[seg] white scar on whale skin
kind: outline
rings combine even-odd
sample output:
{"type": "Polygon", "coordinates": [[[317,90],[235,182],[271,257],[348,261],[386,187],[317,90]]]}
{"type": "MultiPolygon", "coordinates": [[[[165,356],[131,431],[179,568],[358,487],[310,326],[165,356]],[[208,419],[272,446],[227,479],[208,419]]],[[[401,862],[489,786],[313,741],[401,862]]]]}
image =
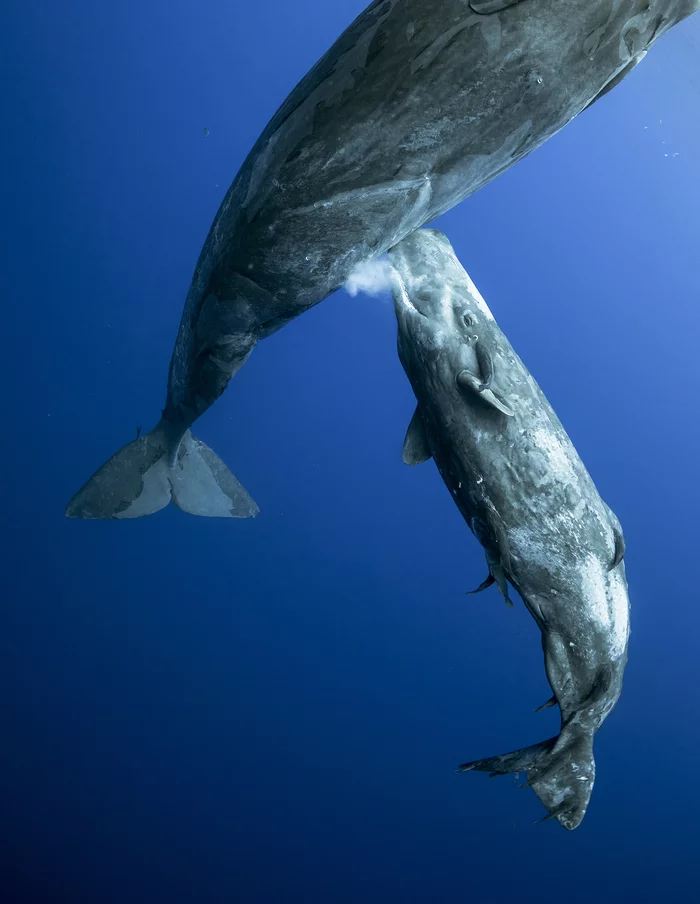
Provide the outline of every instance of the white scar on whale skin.
{"type": "Polygon", "coordinates": [[[611,573],[600,558],[589,554],[579,568],[582,598],[588,603],[588,611],[601,630],[609,635],[611,656],[620,657],[624,651],[629,637],[629,607],[628,596],[618,572],[611,573]]]}
{"type": "Polygon", "coordinates": [[[547,458],[548,471],[551,476],[549,482],[555,481],[562,484],[579,485],[578,473],[570,457],[569,443],[563,443],[560,438],[552,434],[551,430],[539,426],[532,436],[537,449],[547,458]]]}
{"type": "Polygon", "coordinates": [[[398,287],[402,303],[407,308],[419,315],[419,313],[411,301],[403,278],[396,268],[392,267],[391,268],[392,287],[398,287]]]}
{"type": "Polygon", "coordinates": [[[484,299],[469,276],[465,271],[468,290],[475,304],[484,316],[493,321],[494,317],[492,313],[484,299]]]}

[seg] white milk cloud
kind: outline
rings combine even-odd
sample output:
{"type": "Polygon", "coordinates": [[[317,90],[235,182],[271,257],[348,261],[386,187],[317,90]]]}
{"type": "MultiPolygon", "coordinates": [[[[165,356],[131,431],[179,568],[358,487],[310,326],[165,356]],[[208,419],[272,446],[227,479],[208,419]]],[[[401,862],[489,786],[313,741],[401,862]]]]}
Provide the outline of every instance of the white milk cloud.
{"type": "Polygon", "coordinates": [[[364,293],[373,296],[377,296],[391,292],[392,284],[392,268],[387,258],[363,261],[351,271],[344,287],[353,298],[359,293],[364,293]]]}

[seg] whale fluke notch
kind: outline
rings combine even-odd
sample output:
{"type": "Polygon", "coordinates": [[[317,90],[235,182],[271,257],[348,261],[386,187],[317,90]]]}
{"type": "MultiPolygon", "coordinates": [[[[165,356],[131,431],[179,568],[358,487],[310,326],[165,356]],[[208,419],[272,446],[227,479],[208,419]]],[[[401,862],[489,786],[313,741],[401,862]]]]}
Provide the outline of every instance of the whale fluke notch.
{"type": "Polygon", "coordinates": [[[419,406],[417,406],[407,429],[403,447],[403,461],[408,465],[414,466],[429,460],[432,456],[419,406]]]}
{"type": "Polygon", "coordinates": [[[147,516],[161,510],[171,502],[185,512],[206,517],[246,518],[258,514],[258,507],[240,483],[213,451],[187,431],[183,434],[161,420],[154,429],[124,446],[99,468],[69,502],[65,512],[67,517],[79,519],[129,519],[147,516]]]}

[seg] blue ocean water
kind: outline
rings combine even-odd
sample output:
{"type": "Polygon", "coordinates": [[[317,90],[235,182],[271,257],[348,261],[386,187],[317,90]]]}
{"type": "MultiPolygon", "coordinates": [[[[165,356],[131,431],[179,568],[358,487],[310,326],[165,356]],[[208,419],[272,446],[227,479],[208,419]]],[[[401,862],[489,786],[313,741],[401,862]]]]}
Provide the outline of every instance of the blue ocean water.
{"type": "Polygon", "coordinates": [[[698,607],[693,581],[700,496],[698,486],[700,147],[700,20],[692,18],[666,35],[625,83],[517,166],[438,220],[514,346],[547,394],[602,492],[625,526],[633,632],[623,697],[596,739],[597,782],[585,822],[575,833],[533,823],[545,814],[534,795],[509,779],[453,774],[459,762],[536,742],[556,733],[557,711],[532,712],[549,696],[537,629],[521,604],[509,611],[496,593],[465,597],[484,576],[483,552],[465,526],[431,462],[413,470],[401,463],[401,444],[415,402],[395,352],[395,319],[389,299],[337,294],[261,344],[196,431],[233,469],[261,506],[257,520],[225,523],[189,517],[172,508],[136,522],[73,522],[62,516],[66,501],[101,462],[159,416],[172,347],[192,269],[222,196],[259,133],[291,88],[365,4],[364,0],[268,0],[264,3],[125,0],[118,4],[24,0],[0,11],[4,111],[1,173],[4,289],[3,442],[0,451],[4,495],[0,623],[3,735],[0,751],[0,902],[210,902],[334,904],[521,900],[685,902],[695,893],[698,723],[698,607]]]}

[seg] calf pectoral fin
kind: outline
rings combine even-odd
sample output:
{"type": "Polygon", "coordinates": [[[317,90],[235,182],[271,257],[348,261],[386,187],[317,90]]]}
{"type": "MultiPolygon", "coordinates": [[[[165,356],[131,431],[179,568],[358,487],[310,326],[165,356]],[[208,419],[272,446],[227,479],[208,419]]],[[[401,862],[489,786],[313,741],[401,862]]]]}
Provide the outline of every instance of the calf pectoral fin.
{"type": "Polygon", "coordinates": [[[476,13],[486,15],[503,11],[525,0],[470,0],[470,8],[476,13]]]}
{"type": "Polygon", "coordinates": [[[467,370],[462,370],[456,377],[457,384],[460,389],[475,393],[485,402],[506,416],[513,416],[513,411],[501,401],[497,397],[490,388],[493,376],[493,368],[491,356],[481,350],[478,354],[479,365],[484,369],[484,380],[481,379],[467,370]]]}
{"type": "Polygon", "coordinates": [[[422,417],[419,406],[417,406],[408,427],[405,438],[403,448],[403,462],[409,465],[416,465],[428,460],[432,457],[422,417]]]}

